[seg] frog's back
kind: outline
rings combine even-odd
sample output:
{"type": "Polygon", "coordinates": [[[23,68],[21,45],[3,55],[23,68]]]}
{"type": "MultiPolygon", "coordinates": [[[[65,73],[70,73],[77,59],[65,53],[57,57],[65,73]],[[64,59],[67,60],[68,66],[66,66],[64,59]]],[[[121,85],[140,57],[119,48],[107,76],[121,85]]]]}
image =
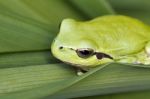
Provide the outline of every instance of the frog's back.
{"type": "MultiPolygon", "coordinates": [[[[150,31],[149,27],[142,22],[136,19],[130,17],[119,15],[108,15],[110,16],[105,16],[97,18],[93,20],[89,21],[89,26],[91,26],[93,31],[96,30],[97,35],[95,36],[96,40],[99,38],[99,39],[103,39],[97,41],[98,43],[99,46],[103,47],[103,49],[121,49],[122,52],[120,52],[117,50],[114,51],[118,51],[118,53],[128,54],[131,53],[141,50],[150,39],[150,31]]],[[[100,50],[102,50],[101,47],[100,50]]]]}
{"type": "Polygon", "coordinates": [[[150,27],[145,24],[141,21],[135,18],[127,17],[129,16],[117,15],[106,15],[108,16],[104,16],[93,19],[95,20],[88,21],[91,23],[96,25],[97,26],[103,26],[104,28],[106,27],[108,31],[108,29],[112,30],[116,30],[116,32],[120,34],[122,32],[123,34],[128,34],[129,32],[131,36],[131,34],[134,35],[140,35],[145,37],[146,38],[150,38],[150,27]],[[127,31],[124,33],[123,32],[123,31],[127,31]],[[119,31],[120,30],[122,31],[119,31]]]}

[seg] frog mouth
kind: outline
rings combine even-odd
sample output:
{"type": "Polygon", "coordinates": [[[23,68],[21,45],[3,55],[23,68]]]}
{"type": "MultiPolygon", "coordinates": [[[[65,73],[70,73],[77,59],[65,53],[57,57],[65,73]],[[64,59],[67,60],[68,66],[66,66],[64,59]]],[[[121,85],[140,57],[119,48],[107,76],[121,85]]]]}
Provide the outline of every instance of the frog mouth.
{"type": "Polygon", "coordinates": [[[77,64],[69,62],[64,61],[60,60],[63,62],[67,64],[69,64],[75,67],[79,67],[84,66],[86,65],[77,64]]]}
{"type": "MultiPolygon", "coordinates": [[[[111,55],[101,52],[94,52],[93,55],[95,55],[98,60],[102,60],[104,58],[108,58],[113,60],[114,59],[111,55]]],[[[57,58],[58,59],[63,62],[67,64],[69,64],[73,66],[77,67],[86,66],[84,65],[75,63],[70,63],[72,62],[65,61],[61,59],[57,58]]],[[[85,65],[87,66],[88,66],[90,65],[85,65]]]]}
{"type": "MultiPolygon", "coordinates": [[[[95,57],[100,60],[104,58],[108,58],[113,60],[113,57],[108,54],[100,52],[96,52],[93,54],[97,56],[95,57]]],[[[83,65],[69,62],[61,60],[63,62],[67,64],[69,64],[73,66],[78,67],[85,66],[85,65],[83,65]]],[[[88,66],[87,64],[86,67],[87,66],[88,66]]]]}

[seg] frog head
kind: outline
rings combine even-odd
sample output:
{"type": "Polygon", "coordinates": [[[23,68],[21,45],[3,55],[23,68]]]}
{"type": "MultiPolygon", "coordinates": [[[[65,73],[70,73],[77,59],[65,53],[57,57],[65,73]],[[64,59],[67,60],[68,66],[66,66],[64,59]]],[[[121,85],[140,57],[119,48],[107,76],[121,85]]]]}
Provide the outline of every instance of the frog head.
{"type": "Polygon", "coordinates": [[[93,36],[91,36],[94,28],[93,28],[85,22],[78,22],[72,19],[66,19],[64,20],[63,20],[61,25],[60,27],[60,31],[57,36],[54,40],[51,47],[51,50],[54,56],[60,60],[66,63],[77,66],[81,67],[85,66],[89,67],[93,67],[97,65],[106,63],[111,62],[113,61],[113,57],[107,53],[105,53],[105,51],[103,47],[98,45],[96,41],[97,41],[97,35],[93,36]],[[101,49],[101,51],[98,50],[101,49]]]}

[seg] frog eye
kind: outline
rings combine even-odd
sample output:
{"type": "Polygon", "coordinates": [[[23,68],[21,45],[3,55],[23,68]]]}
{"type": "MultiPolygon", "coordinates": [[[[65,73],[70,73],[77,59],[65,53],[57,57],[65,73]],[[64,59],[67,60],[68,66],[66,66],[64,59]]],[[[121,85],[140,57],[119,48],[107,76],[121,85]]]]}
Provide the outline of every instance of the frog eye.
{"type": "Polygon", "coordinates": [[[88,58],[93,55],[94,55],[94,50],[93,49],[85,48],[80,48],[82,49],[77,49],[76,52],[79,57],[84,58],[88,58]]]}

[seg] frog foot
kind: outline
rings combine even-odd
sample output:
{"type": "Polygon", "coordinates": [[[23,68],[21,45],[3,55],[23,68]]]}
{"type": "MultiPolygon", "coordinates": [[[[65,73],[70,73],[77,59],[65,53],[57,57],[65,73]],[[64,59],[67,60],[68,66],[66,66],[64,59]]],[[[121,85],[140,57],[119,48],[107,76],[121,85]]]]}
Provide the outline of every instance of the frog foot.
{"type": "Polygon", "coordinates": [[[77,71],[77,75],[80,76],[89,71],[89,69],[88,68],[80,67],[75,67],[76,71],[77,71]]]}
{"type": "Polygon", "coordinates": [[[141,64],[143,63],[139,61],[135,61],[135,62],[132,63],[134,64],[141,64]]]}
{"type": "Polygon", "coordinates": [[[145,50],[148,58],[149,56],[150,58],[150,43],[149,41],[146,45],[145,50]]]}
{"type": "Polygon", "coordinates": [[[144,64],[146,65],[150,65],[150,40],[146,45],[145,49],[146,55],[146,59],[145,57],[144,64]]]}
{"type": "Polygon", "coordinates": [[[146,65],[150,65],[150,57],[149,57],[145,59],[144,64],[146,65]]]}
{"type": "Polygon", "coordinates": [[[146,51],[147,57],[150,57],[150,48],[146,48],[146,51]]]}

